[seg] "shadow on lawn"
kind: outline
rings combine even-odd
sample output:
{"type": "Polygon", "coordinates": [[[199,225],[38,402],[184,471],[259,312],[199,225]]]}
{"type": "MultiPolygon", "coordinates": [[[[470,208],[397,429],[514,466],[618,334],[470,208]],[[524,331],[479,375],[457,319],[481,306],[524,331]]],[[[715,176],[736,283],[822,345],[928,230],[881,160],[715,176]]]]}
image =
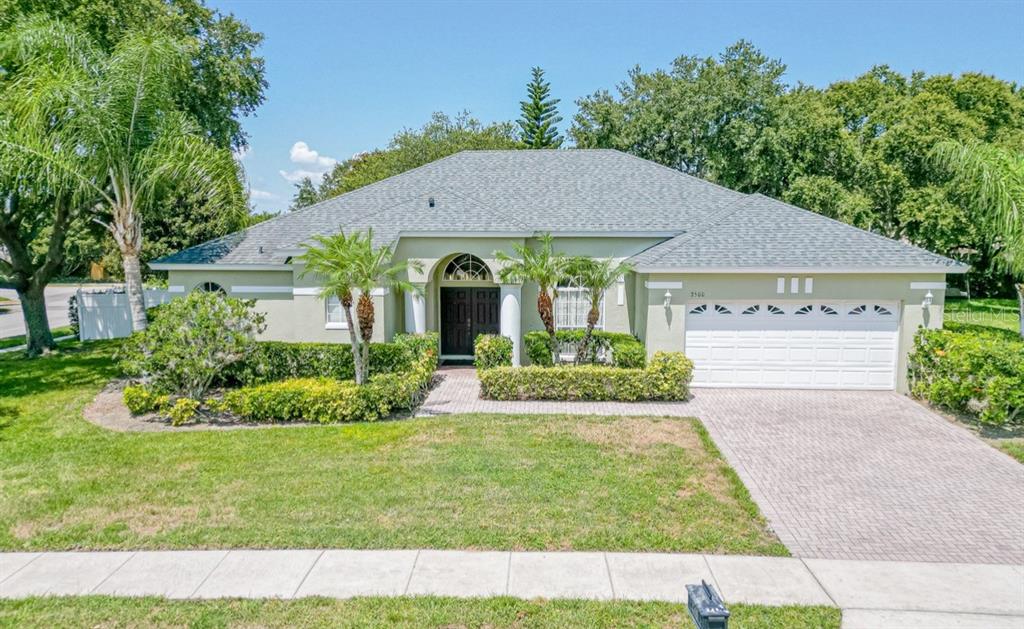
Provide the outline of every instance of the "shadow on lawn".
{"type": "Polygon", "coordinates": [[[51,355],[34,358],[28,358],[19,354],[3,356],[0,360],[0,423],[10,418],[2,409],[11,406],[3,403],[4,399],[13,399],[38,394],[63,390],[91,384],[100,385],[110,380],[117,373],[111,357],[115,344],[107,342],[98,342],[83,346],[77,343],[63,346],[51,355]]]}

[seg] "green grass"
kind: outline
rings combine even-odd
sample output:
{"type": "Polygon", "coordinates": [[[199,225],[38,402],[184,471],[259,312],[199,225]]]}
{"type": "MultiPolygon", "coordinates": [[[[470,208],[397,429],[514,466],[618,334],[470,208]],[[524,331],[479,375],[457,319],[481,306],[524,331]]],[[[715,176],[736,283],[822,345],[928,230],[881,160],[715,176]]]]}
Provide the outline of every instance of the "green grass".
{"type": "Polygon", "coordinates": [[[1024,464],[1024,438],[1016,438],[996,441],[992,441],[996,447],[1021,463],[1024,464]]]}
{"type": "Polygon", "coordinates": [[[754,502],[696,420],[546,416],[453,416],[339,426],[275,427],[232,431],[116,433],[94,426],[81,418],[81,409],[116,372],[110,359],[114,344],[69,345],[61,353],[34,360],[0,355],[0,550],[241,547],[443,548],[668,551],[785,555],[786,549],[768,530],[754,502]]]}
{"type": "MultiPolygon", "coordinates": [[[[24,334],[0,339],[0,349],[22,345],[26,342],[24,334]]],[[[51,334],[56,338],[62,336],[72,335],[74,330],[69,326],[60,327],[51,329],[51,334]]]]}
{"type": "MultiPolygon", "coordinates": [[[[41,598],[16,601],[0,601],[0,626],[103,627],[326,627],[558,627],[692,627],[685,605],[653,602],[608,602],[565,600],[549,601],[541,600],[525,601],[512,598],[459,599],[430,597],[374,597],[339,600],[316,598],[287,601],[267,600],[172,601],[155,598],[135,598],[84,597],[80,598],[41,598]]],[[[839,629],[841,617],[839,609],[824,607],[772,607],[732,604],[729,626],[733,629],[839,629]]]]}
{"type": "Polygon", "coordinates": [[[976,298],[971,300],[961,299],[947,299],[944,308],[944,320],[966,324],[1004,329],[1015,332],[1019,332],[1019,313],[1017,300],[1012,299],[976,298]]]}

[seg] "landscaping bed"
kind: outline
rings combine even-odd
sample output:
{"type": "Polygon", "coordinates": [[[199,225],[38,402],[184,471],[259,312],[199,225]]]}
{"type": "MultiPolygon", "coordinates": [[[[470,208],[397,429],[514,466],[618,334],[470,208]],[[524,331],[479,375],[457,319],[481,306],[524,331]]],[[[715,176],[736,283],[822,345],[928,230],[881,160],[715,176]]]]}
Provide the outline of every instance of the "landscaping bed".
{"type": "MultiPolygon", "coordinates": [[[[525,601],[509,597],[466,599],[434,597],[370,597],[346,599],[309,598],[298,600],[246,600],[178,601],[156,598],[119,598],[94,596],[73,598],[39,598],[15,601],[0,601],[0,625],[70,627],[155,626],[249,627],[342,626],[375,627],[634,627],[683,627],[691,623],[685,605],[657,602],[554,600],[525,601]]],[[[773,607],[738,604],[729,606],[731,615],[729,625],[733,629],[838,629],[841,621],[840,610],[828,607],[773,607]]]]}
{"type": "Polygon", "coordinates": [[[554,416],[452,416],[326,426],[269,427],[261,430],[114,433],[82,420],[82,408],[118,373],[112,358],[115,343],[72,344],[53,355],[33,360],[0,355],[0,521],[0,548],[7,550],[213,548],[434,548],[665,551],[784,555],[787,549],[771,534],[748,493],[696,420],[554,416]]]}

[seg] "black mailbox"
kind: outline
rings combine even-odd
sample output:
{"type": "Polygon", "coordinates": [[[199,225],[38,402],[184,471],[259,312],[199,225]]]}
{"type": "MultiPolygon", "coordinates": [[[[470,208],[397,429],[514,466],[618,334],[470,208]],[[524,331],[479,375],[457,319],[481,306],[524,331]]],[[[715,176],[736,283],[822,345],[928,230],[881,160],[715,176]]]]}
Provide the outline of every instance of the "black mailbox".
{"type": "Polygon", "coordinates": [[[729,613],[723,602],[712,586],[702,580],[701,585],[686,585],[688,596],[688,610],[698,629],[727,629],[729,613]]]}

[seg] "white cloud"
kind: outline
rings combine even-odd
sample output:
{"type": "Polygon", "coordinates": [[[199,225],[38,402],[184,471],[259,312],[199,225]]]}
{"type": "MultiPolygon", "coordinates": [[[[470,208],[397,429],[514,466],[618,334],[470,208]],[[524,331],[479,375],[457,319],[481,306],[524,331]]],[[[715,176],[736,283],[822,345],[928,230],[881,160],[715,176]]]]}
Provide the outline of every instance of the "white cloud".
{"type": "Polygon", "coordinates": [[[279,196],[271,192],[257,189],[254,188],[250,190],[249,195],[251,199],[256,200],[270,200],[278,198],[279,196]]]}
{"type": "Polygon", "coordinates": [[[331,157],[321,155],[318,151],[311,149],[305,141],[296,141],[291,148],[289,153],[291,161],[303,167],[290,171],[282,170],[278,171],[284,179],[292,183],[297,183],[307,177],[316,184],[320,182],[325,174],[336,165],[337,160],[331,157]]]}

